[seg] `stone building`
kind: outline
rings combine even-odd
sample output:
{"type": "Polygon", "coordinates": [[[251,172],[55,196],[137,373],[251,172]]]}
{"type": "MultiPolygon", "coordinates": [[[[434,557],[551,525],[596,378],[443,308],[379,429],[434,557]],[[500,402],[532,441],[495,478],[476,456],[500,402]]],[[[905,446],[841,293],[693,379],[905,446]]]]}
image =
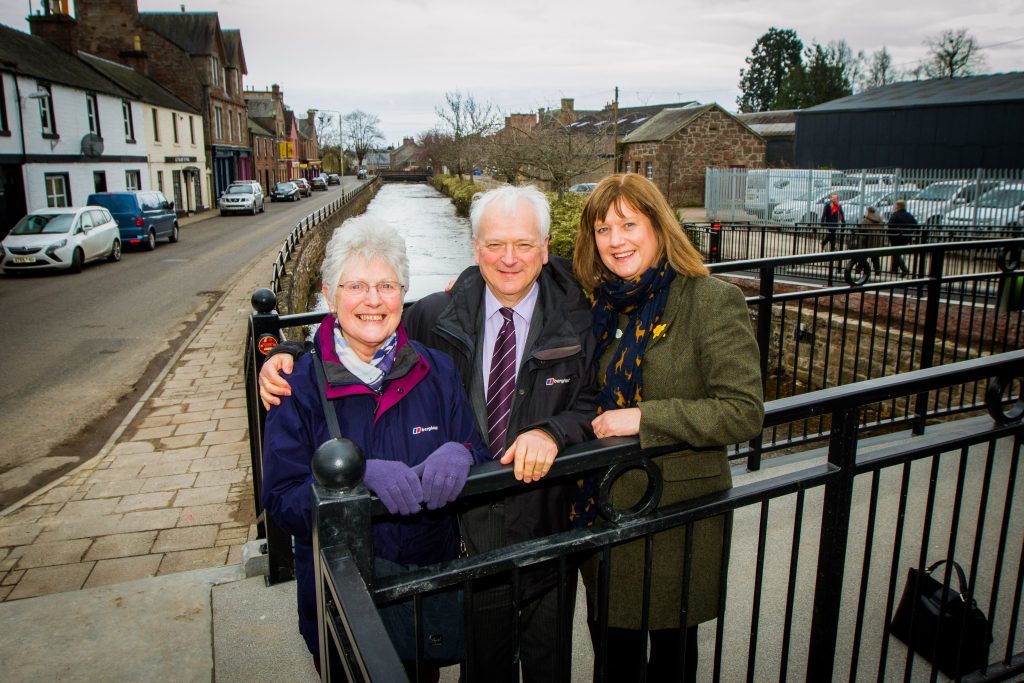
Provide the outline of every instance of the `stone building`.
{"type": "Polygon", "coordinates": [[[262,184],[265,195],[269,193],[277,181],[276,168],[277,164],[278,148],[276,135],[262,126],[252,118],[248,118],[249,143],[252,149],[253,178],[262,184]]]}
{"type": "Polygon", "coordinates": [[[766,146],[764,139],[720,106],[714,103],[665,109],[637,128],[622,140],[622,162],[624,171],[640,173],[656,183],[673,206],[702,205],[704,200],[705,169],[709,167],[726,168],[761,168],[765,166],[766,146]]]}
{"type": "Polygon", "coordinates": [[[217,12],[138,12],[138,0],[76,0],[75,16],[50,9],[45,14],[29,16],[32,33],[43,37],[71,52],[81,50],[131,67],[150,77],[201,114],[209,169],[206,177],[210,196],[215,198],[232,180],[249,178],[251,170],[245,102],[243,98],[243,78],[247,71],[240,32],[221,29],[217,12]]]}
{"type": "Polygon", "coordinates": [[[310,179],[320,175],[321,169],[320,152],[315,122],[316,110],[309,109],[305,119],[295,117],[296,127],[298,135],[298,148],[299,166],[303,177],[310,179]]]}

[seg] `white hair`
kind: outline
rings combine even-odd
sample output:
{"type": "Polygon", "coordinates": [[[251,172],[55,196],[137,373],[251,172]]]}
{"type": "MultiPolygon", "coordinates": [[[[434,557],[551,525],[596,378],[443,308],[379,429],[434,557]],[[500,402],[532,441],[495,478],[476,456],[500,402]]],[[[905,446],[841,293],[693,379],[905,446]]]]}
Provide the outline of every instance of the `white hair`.
{"type": "Polygon", "coordinates": [[[535,187],[528,186],[504,186],[476,194],[473,199],[470,210],[470,219],[473,238],[478,237],[480,222],[485,212],[492,204],[496,204],[505,214],[510,216],[516,214],[521,202],[526,202],[535,215],[536,224],[540,232],[541,241],[549,236],[551,219],[549,203],[545,195],[535,187]]]}
{"type": "Polygon", "coordinates": [[[393,226],[379,219],[364,214],[347,220],[335,230],[325,249],[325,253],[321,268],[322,284],[327,287],[329,299],[333,299],[336,287],[346,267],[353,258],[361,258],[367,262],[376,259],[382,260],[394,270],[402,287],[408,290],[409,280],[409,268],[405,240],[393,226]]]}

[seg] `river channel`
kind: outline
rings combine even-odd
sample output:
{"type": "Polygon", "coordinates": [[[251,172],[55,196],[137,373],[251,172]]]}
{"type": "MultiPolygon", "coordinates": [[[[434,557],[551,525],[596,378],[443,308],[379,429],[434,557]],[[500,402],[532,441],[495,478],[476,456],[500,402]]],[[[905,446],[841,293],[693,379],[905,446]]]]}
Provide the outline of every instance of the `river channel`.
{"type": "MultiPolygon", "coordinates": [[[[393,225],[405,238],[409,260],[410,286],[406,296],[406,301],[414,301],[428,294],[443,290],[448,282],[473,263],[471,229],[468,219],[457,216],[453,205],[449,199],[427,184],[385,183],[364,212],[393,225]]],[[[317,300],[319,310],[327,310],[319,294],[317,300]]]]}

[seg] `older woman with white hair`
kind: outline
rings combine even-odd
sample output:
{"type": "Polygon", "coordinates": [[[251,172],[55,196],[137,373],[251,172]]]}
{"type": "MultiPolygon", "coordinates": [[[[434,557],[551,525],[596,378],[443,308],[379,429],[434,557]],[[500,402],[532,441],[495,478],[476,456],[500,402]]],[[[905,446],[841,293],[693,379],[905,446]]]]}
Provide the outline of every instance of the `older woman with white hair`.
{"type": "Polygon", "coordinates": [[[477,431],[476,422],[451,357],[408,339],[400,321],[409,277],[405,242],[392,226],[365,215],[346,221],[329,241],[322,267],[322,290],[330,310],[321,323],[311,352],[297,361],[290,379],[292,391],[267,417],[264,440],[262,502],[273,520],[294,537],[300,631],[316,661],[318,653],[314,567],[312,551],[311,458],[316,448],[331,438],[318,383],[316,355],[324,368],[326,396],[337,417],[342,436],[357,444],[367,459],[363,484],[380,499],[392,516],[373,523],[374,556],[403,565],[426,565],[456,557],[460,539],[455,516],[439,509],[459,496],[472,463],[488,459],[487,449],[477,431]]]}

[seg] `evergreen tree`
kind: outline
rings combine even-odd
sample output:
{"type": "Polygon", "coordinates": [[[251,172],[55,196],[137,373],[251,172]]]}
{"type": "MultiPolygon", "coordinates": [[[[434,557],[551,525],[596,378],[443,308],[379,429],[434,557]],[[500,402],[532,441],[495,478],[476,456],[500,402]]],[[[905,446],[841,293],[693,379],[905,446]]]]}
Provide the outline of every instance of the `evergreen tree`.
{"type": "Polygon", "coordinates": [[[852,88],[847,76],[847,65],[844,61],[843,52],[834,45],[824,47],[814,42],[811,47],[807,48],[804,55],[805,62],[794,68],[784,80],[776,101],[776,109],[795,108],[806,108],[852,94],[852,88]]]}
{"type": "Polygon", "coordinates": [[[782,108],[776,105],[776,100],[783,82],[790,73],[801,65],[801,53],[803,45],[794,30],[771,28],[756,41],[751,56],[746,58],[747,68],[741,69],[739,87],[741,94],[736,100],[741,112],[763,111],[782,108]]]}

